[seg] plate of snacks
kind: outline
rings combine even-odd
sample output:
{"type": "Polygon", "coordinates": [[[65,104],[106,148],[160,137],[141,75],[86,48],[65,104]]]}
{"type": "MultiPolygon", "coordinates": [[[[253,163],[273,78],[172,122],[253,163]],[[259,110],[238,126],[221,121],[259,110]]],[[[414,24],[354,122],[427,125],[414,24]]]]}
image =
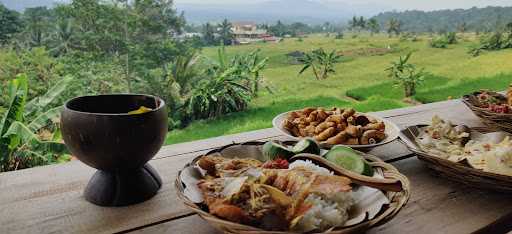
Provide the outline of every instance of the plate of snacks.
{"type": "Polygon", "coordinates": [[[324,147],[330,147],[336,145],[342,145],[349,146],[353,148],[370,148],[389,143],[398,138],[400,130],[394,123],[369,114],[357,112],[351,108],[344,109],[342,108],[333,108],[329,110],[322,108],[315,108],[310,107],[300,110],[292,111],[280,114],[273,119],[273,126],[284,134],[296,140],[307,137],[311,137],[318,141],[324,147]]]}
{"type": "Polygon", "coordinates": [[[499,93],[487,90],[483,90],[464,96],[462,100],[473,112],[476,115],[482,120],[482,122],[492,129],[506,131],[512,133],[512,88],[509,89],[506,95],[499,93]]]}
{"type": "Polygon", "coordinates": [[[475,187],[484,188],[502,191],[512,192],[512,138],[507,132],[483,132],[472,129],[464,125],[454,125],[450,121],[434,116],[430,125],[421,125],[409,127],[401,132],[401,139],[408,147],[412,151],[416,153],[419,159],[425,161],[429,167],[447,176],[447,178],[461,182],[475,187]]]}
{"type": "Polygon", "coordinates": [[[407,202],[410,196],[410,185],[408,179],[389,164],[376,157],[359,152],[347,147],[336,147],[328,151],[320,149],[319,145],[312,139],[304,139],[300,142],[251,142],[240,144],[231,144],[198,157],[188,164],[179,172],[176,182],[176,186],[179,196],[189,208],[218,229],[227,233],[310,233],[314,232],[335,233],[360,233],[391,220],[407,202]]]}

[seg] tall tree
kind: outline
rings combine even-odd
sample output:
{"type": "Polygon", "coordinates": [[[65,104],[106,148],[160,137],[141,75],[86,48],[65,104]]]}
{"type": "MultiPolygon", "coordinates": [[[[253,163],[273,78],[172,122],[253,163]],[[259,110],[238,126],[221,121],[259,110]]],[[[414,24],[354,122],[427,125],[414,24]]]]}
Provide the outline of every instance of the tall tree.
{"type": "Polygon", "coordinates": [[[24,19],[26,26],[26,33],[28,34],[29,44],[32,46],[42,46],[46,41],[49,37],[51,32],[51,11],[45,7],[35,7],[33,8],[27,8],[24,13],[24,19]]]}
{"type": "Polygon", "coordinates": [[[11,39],[13,35],[21,31],[22,27],[22,22],[20,18],[20,16],[18,12],[7,9],[4,5],[0,3],[0,44],[2,44],[6,43],[11,39]]]}
{"type": "Polygon", "coordinates": [[[222,41],[224,45],[228,45],[232,44],[233,36],[232,28],[232,24],[226,19],[225,19],[218,25],[219,29],[219,33],[222,41]]]}
{"type": "Polygon", "coordinates": [[[276,36],[282,37],[289,33],[286,26],[282,21],[278,20],[276,24],[270,27],[269,29],[272,34],[276,36]]]}
{"type": "Polygon", "coordinates": [[[378,22],[375,18],[373,18],[368,21],[367,26],[370,31],[372,36],[373,36],[373,34],[381,32],[380,31],[380,26],[378,22]]]}
{"type": "Polygon", "coordinates": [[[74,40],[74,34],[75,36],[73,24],[71,19],[63,19],[56,22],[55,28],[55,32],[53,36],[53,43],[51,51],[55,55],[60,55],[65,54],[69,52],[76,47],[74,40]]]}
{"type": "Polygon", "coordinates": [[[367,25],[366,25],[367,23],[364,17],[362,16],[360,16],[358,22],[357,20],[357,24],[360,30],[365,30],[367,25]]]}
{"type": "Polygon", "coordinates": [[[401,32],[401,28],[402,24],[399,20],[393,18],[389,20],[387,24],[387,31],[390,38],[393,34],[393,33],[397,36],[399,36],[401,32]]]}

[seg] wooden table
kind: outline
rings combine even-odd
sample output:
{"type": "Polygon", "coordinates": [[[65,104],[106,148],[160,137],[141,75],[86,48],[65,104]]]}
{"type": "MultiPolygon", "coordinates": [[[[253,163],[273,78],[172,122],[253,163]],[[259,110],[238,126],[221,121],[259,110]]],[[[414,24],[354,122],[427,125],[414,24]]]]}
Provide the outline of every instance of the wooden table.
{"type": "MultiPolygon", "coordinates": [[[[0,233],[126,233],[192,233],[196,234],[217,233],[213,228],[185,207],[177,197],[174,185],[177,171],[193,158],[212,149],[229,143],[284,138],[273,129],[265,129],[251,132],[168,146],[164,147],[150,163],[158,170],[163,179],[163,187],[153,199],[138,205],[119,208],[106,208],[93,205],[85,201],[81,195],[84,187],[94,171],[78,161],[0,174],[0,233]]],[[[438,176],[419,161],[400,143],[396,142],[377,148],[370,152],[391,163],[410,179],[412,186],[412,196],[405,208],[391,221],[373,229],[368,233],[468,233],[477,231],[481,233],[500,233],[512,230],[512,195],[475,189],[448,180],[438,176]]],[[[464,123],[473,127],[482,126],[479,120],[458,100],[449,101],[375,113],[380,116],[388,119],[403,127],[410,125],[428,122],[434,114],[458,123],[464,123]]]]}

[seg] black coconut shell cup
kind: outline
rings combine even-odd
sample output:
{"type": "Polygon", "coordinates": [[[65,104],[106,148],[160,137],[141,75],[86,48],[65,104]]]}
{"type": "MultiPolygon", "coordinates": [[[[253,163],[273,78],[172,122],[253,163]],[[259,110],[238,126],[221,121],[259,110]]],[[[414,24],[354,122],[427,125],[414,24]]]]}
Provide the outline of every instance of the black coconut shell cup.
{"type": "Polygon", "coordinates": [[[159,150],[164,142],[167,131],[167,113],[164,101],[160,98],[148,95],[118,94],[120,95],[105,95],[77,97],[67,102],[63,109],[61,117],[61,126],[63,138],[70,152],[82,162],[98,170],[93,176],[85,189],[84,196],[88,201],[101,206],[124,206],[139,203],[147,200],[154,196],[161,187],[161,179],[155,170],[147,163],[159,150]],[[127,113],[138,109],[142,106],[153,109],[147,113],[131,115],[127,113]]]}

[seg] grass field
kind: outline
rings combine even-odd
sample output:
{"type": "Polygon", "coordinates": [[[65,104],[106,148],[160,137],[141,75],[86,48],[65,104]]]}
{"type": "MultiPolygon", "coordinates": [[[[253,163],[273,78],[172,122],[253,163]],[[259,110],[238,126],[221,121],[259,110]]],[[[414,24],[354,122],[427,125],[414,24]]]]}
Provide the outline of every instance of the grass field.
{"type": "MultiPolygon", "coordinates": [[[[428,44],[429,38],[421,36],[418,41],[402,41],[398,38],[388,38],[385,34],[372,37],[368,35],[353,38],[347,35],[345,39],[337,40],[320,35],[312,35],[301,42],[291,37],[278,44],[258,44],[225,48],[228,54],[245,53],[260,48],[262,55],[269,57],[269,65],[263,73],[265,84],[272,91],[264,90],[251,104],[249,110],[228,115],[218,119],[198,121],[193,123],[185,129],[172,131],[168,135],[167,144],[171,144],[271,127],[271,120],[276,114],[306,106],[343,107],[351,106],[361,111],[376,111],[404,107],[408,105],[403,101],[403,93],[401,89],[394,86],[392,80],[386,76],[385,68],[394,60],[410,51],[414,52],[410,61],[429,73],[423,85],[419,87],[415,99],[423,103],[445,100],[449,98],[457,98],[466,93],[482,88],[504,90],[512,80],[512,49],[485,53],[478,57],[472,57],[467,52],[470,45],[477,40],[473,35],[463,35],[457,44],[445,49],[430,48],[428,44]],[[308,73],[298,76],[299,66],[286,54],[297,51],[309,51],[320,47],[329,50],[335,50],[347,52],[343,62],[336,65],[337,73],[324,80],[319,81],[314,79],[312,74],[308,73]],[[387,52],[376,55],[362,52],[379,49],[387,52]]],[[[205,48],[202,55],[214,58],[218,48],[205,48]]]]}

